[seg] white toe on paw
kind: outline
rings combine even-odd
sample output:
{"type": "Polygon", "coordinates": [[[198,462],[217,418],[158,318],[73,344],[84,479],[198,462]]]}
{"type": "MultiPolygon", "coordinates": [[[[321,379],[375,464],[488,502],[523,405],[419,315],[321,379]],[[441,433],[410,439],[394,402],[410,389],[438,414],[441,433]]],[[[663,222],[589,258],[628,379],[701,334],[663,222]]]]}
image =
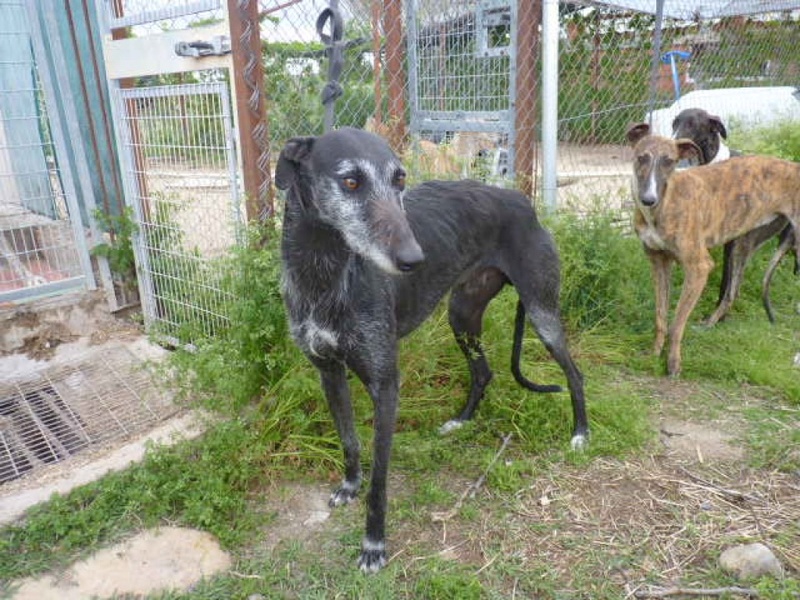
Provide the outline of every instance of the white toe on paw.
{"type": "Polygon", "coordinates": [[[439,428],[439,432],[442,436],[450,433],[455,430],[463,426],[464,421],[453,419],[448,421],[439,428]]]}
{"type": "Polygon", "coordinates": [[[387,564],[384,542],[375,542],[365,539],[362,543],[362,551],[358,561],[358,567],[365,573],[377,573],[381,568],[387,564]]]}
{"type": "Polygon", "coordinates": [[[585,449],[588,445],[588,438],[583,434],[579,434],[572,437],[571,443],[571,447],[573,451],[581,451],[585,449]]]}

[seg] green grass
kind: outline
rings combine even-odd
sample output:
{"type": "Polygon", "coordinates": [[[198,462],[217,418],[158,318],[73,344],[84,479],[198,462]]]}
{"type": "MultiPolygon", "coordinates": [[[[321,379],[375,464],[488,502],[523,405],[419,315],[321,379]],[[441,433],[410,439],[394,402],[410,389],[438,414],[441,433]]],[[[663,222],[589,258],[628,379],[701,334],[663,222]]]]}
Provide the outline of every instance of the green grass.
{"type": "MultiPolygon", "coordinates": [[[[192,353],[176,352],[169,368],[187,403],[204,407],[216,415],[202,438],[170,448],[151,448],[143,462],[31,509],[23,520],[0,530],[0,583],[56,568],[139,529],[168,522],[199,528],[215,534],[236,559],[236,571],[201,583],[188,593],[168,592],[158,598],[244,598],[255,592],[271,598],[505,598],[619,598],[623,594],[618,574],[626,570],[657,575],[660,556],[638,557],[643,548],[583,547],[582,532],[557,531],[581,520],[560,503],[594,466],[644,460],[659,447],[653,412],[669,410],[696,420],[736,417],[752,468],[788,473],[800,470],[798,411],[800,404],[800,373],[791,361],[800,348],[799,284],[787,261],[776,273],[772,296],[779,323],[770,326],[760,305],[760,278],[772,248],[762,249],[748,270],[746,282],[729,318],[711,330],[697,325],[713,307],[719,283],[718,268],[692,318],[684,343],[683,384],[696,392],[672,408],[662,396],[673,388],[664,375],[663,358],[651,356],[653,305],[649,266],[637,239],[608,216],[575,217],[558,214],[546,220],[559,246],[562,264],[562,309],[573,353],[584,374],[592,434],[590,448],[580,455],[569,450],[571,407],[568,393],[534,395],[518,388],[509,371],[515,295],[506,289],[487,310],[484,340],[495,377],[474,421],[443,438],[437,428],[461,408],[468,386],[468,372],[440,307],[426,324],[400,344],[402,388],[392,470],[403,490],[391,496],[388,528],[395,560],[377,577],[364,577],[353,568],[363,525],[363,505],[336,512],[312,545],[286,540],[268,554],[256,548],[270,520],[259,511],[265,490],[280,481],[320,482],[337,480],[341,467],[340,449],[314,371],[289,340],[279,292],[275,232],[267,230],[267,246],[253,244],[236,256],[229,276],[235,299],[231,329],[192,353]],[[493,461],[503,436],[511,433],[512,444],[489,472],[481,494],[463,504],[449,527],[431,521],[430,513],[451,509],[463,492],[493,461]],[[559,512],[551,516],[535,504],[520,507],[519,497],[546,483],[559,512]],[[438,543],[446,533],[454,538],[454,557],[441,553],[438,543]],[[557,561],[537,552],[543,542],[558,549],[557,561]],[[520,509],[540,516],[521,519],[520,509]]],[[[524,371],[532,380],[565,385],[563,375],[531,331],[525,337],[524,371]]],[[[352,378],[356,421],[368,470],[371,445],[371,401],[361,385],[352,378]]],[[[695,581],[724,582],[706,555],[683,571],[695,581]]],[[[798,585],[796,571],[782,583],[760,582],[776,598],[789,598],[798,585]]],[[[796,529],[773,541],[796,549],[796,529]]],[[[682,275],[676,268],[673,306],[682,275]]]]}

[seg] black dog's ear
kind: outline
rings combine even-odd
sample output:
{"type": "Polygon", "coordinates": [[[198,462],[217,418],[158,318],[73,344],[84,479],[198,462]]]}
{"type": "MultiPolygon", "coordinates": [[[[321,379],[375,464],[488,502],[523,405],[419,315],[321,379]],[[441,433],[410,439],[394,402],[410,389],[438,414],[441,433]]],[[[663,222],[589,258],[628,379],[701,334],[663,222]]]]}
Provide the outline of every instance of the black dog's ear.
{"type": "Polygon", "coordinates": [[[711,115],[710,114],[709,118],[712,124],[712,129],[716,130],[722,137],[722,138],[727,139],[727,134],[726,129],[720,117],[711,115]]]}
{"type": "Polygon", "coordinates": [[[275,181],[277,187],[282,190],[286,190],[295,182],[298,168],[306,161],[310,155],[316,137],[296,137],[288,140],[285,145],[279,156],[276,168],[275,181]]]}
{"type": "Polygon", "coordinates": [[[640,123],[631,126],[627,131],[626,136],[631,145],[635,145],[639,140],[646,136],[650,134],[650,128],[649,124],[645,123],[640,123]]]}

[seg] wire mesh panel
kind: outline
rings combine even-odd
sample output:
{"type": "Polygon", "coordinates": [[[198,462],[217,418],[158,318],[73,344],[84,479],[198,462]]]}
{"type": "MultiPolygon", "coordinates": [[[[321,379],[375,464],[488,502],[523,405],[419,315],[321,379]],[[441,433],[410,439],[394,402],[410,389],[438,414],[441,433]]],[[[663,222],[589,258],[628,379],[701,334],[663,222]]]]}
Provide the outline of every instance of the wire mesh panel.
{"type": "Polygon", "coordinates": [[[110,29],[137,26],[145,29],[162,30],[184,28],[190,23],[204,19],[219,18],[222,0],[172,0],[168,2],[154,2],[150,0],[105,0],[110,29]]]}
{"type": "Polygon", "coordinates": [[[224,82],[118,90],[119,110],[124,122],[125,175],[139,231],[135,243],[145,321],[149,328],[174,341],[189,343],[202,336],[211,335],[227,322],[225,306],[228,298],[219,280],[219,265],[228,250],[239,241],[243,223],[242,206],[238,197],[236,168],[232,142],[231,119],[227,87],[224,82]]]}
{"type": "MultiPolygon", "coordinates": [[[[317,33],[316,22],[321,12],[330,5],[326,0],[303,0],[289,3],[270,0],[261,0],[259,5],[266,18],[261,25],[264,41],[264,61],[267,90],[270,97],[270,131],[272,144],[278,145],[294,135],[318,135],[324,131],[324,107],[322,103],[322,93],[328,80],[328,50],[317,33]]],[[[344,65],[338,81],[342,92],[335,101],[334,127],[348,126],[363,127],[375,113],[376,79],[375,56],[380,57],[382,41],[373,39],[373,30],[376,25],[380,32],[380,15],[372,17],[368,3],[356,0],[343,0],[338,3],[338,10],[344,22],[343,35],[338,41],[343,51],[344,65]]],[[[327,25],[323,30],[331,33],[327,25]]]]}
{"type": "Polygon", "coordinates": [[[513,164],[514,50],[514,2],[494,0],[448,2],[389,0],[374,2],[342,0],[337,3],[344,25],[342,38],[329,45],[323,43],[317,29],[317,16],[330,5],[326,0],[303,0],[287,3],[276,0],[261,0],[262,26],[267,91],[271,100],[269,114],[271,143],[278,151],[287,138],[297,135],[319,135],[324,129],[325,111],[321,97],[329,82],[330,53],[334,44],[341,48],[344,64],[337,82],[342,91],[335,101],[333,127],[360,126],[386,137],[395,150],[402,154],[407,167],[416,178],[473,176],[483,178],[506,175],[513,164]]]}
{"type": "Polygon", "coordinates": [[[21,299],[60,289],[83,285],[84,277],[68,212],[38,73],[32,52],[30,32],[23,3],[3,0],[0,4],[0,301],[21,299]]]}

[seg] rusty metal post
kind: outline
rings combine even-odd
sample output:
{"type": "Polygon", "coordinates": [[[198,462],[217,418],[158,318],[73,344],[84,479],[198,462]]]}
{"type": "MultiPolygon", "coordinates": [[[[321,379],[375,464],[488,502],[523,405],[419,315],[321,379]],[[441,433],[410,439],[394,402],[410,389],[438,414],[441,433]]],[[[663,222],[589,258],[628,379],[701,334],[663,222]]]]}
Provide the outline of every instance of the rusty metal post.
{"type": "Polygon", "coordinates": [[[382,70],[381,55],[382,37],[380,23],[381,25],[382,4],[381,0],[371,0],[371,16],[372,38],[374,92],[375,98],[375,108],[373,116],[373,120],[376,133],[380,131],[383,121],[382,114],[383,110],[382,91],[382,70]]]}
{"type": "Polygon", "coordinates": [[[274,214],[274,194],[271,183],[269,138],[264,81],[264,72],[260,34],[258,2],[254,0],[227,0],[230,27],[235,98],[244,189],[246,197],[246,215],[248,220],[263,220],[274,214]]]}
{"type": "Polygon", "coordinates": [[[404,146],[406,137],[405,92],[406,86],[404,64],[402,0],[384,0],[383,11],[383,29],[385,37],[386,51],[386,74],[388,79],[387,94],[387,105],[389,136],[389,142],[392,148],[401,153],[404,146]]]}
{"type": "Polygon", "coordinates": [[[515,172],[519,189],[527,195],[533,196],[536,159],[536,134],[537,116],[539,112],[539,99],[536,73],[537,61],[540,45],[539,32],[541,21],[541,0],[523,0],[518,3],[517,54],[517,78],[515,132],[515,172]]]}

